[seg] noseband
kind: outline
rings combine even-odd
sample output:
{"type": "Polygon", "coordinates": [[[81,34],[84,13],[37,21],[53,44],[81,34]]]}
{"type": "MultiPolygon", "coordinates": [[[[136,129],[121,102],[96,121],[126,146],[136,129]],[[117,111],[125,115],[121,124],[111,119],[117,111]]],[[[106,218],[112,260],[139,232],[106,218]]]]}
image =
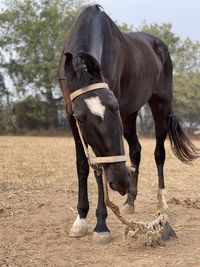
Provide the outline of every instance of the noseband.
{"type": "MultiPolygon", "coordinates": [[[[92,166],[97,164],[108,163],[125,162],[126,160],[126,156],[124,155],[109,156],[101,157],[93,157],[91,158],[89,154],[89,151],[86,144],[81,132],[77,119],[75,117],[78,130],[79,134],[84,150],[86,156],[91,167],[92,166]]],[[[108,84],[106,83],[96,83],[85,87],[78,89],[70,95],[70,98],[72,101],[77,97],[93,90],[97,90],[102,89],[100,90],[109,89],[108,84]]]]}

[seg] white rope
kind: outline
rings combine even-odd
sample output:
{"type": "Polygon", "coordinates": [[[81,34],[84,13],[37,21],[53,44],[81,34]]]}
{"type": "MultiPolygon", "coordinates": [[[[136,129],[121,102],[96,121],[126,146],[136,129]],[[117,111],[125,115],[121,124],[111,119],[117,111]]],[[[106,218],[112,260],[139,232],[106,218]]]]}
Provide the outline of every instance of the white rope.
{"type": "MultiPolygon", "coordinates": [[[[165,230],[168,218],[169,217],[165,214],[160,215],[158,218],[153,221],[149,223],[142,222],[138,222],[133,220],[129,220],[129,221],[121,215],[119,207],[117,205],[110,201],[108,191],[107,181],[107,177],[105,172],[103,169],[103,181],[104,195],[104,199],[106,206],[110,208],[116,216],[118,220],[122,222],[122,224],[126,225],[124,232],[125,238],[130,237],[136,239],[138,238],[143,241],[146,246],[154,246],[158,245],[158,244],[163,246],[164,244],[163,239],[162,241],[162,236],[165,230]]],[[[167,236],[170,236],[169,232],[167,236]]],[[[170,226],[170,230],[172,229],[170,226]]]]}

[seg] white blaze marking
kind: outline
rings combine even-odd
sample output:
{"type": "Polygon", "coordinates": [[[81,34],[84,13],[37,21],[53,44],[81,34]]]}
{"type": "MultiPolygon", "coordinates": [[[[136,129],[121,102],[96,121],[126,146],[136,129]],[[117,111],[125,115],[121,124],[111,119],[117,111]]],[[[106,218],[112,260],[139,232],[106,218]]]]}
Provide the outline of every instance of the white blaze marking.
{"type": "Polygon", "coordinates": [[[97,96],[95,97],[91,97],[87,99],[84,100],[88,107],[92,114],[93,113],[95,115],[100,116],[103,120],[105,112],[105,107],[101,102],[100,98],[97,96]]]}

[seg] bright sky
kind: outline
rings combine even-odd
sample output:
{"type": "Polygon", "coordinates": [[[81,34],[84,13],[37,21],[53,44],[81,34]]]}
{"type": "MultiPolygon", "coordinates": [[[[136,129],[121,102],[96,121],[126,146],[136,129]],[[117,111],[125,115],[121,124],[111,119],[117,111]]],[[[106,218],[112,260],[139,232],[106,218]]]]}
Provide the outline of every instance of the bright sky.
{"type": "Polygon", "coordinates": [[[169,0],[165,1],[161,0],[95,0],[90,2],[95,2],[99,4],[103,7],[105,12],[115,21],[121,24],[123,22],[133,26],[137,27],[146,19],[147,24],[154,23],[162,24],[163,23],[171,23],[173,26],[172,30],[183,39],[188,37],[196,41],[200,41],[200,0],[169,0]]]}

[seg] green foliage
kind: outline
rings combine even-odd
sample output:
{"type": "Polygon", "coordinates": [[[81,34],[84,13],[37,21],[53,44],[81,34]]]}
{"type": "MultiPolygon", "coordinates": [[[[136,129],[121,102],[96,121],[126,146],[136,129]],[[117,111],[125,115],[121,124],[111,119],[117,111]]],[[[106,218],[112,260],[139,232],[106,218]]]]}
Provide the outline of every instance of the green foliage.
{"type": "Polygon", "coordinates": [[[131,25],[125,24],[127,23],[122,23],[121,25],[117,24],[118,28],[123,32],[129,32],[133,31],[133,26],[131,25]]]}
{"type": "Polygon", "coordinates": [[[3,52],[4,58],[0,65],[12,80],[17,94],[20,98],[28,94],[41,94],[48,104],[51,115],[51,123],[52,127],[56,127],[57,117],[57,103],[61,95],[56,76],[59,59],[62,47],[65,39],[73,23],[85,1],[73,0],[58,0],[46,1],[30,0],[24,1],[9,1],[5,3],[7,8],[4,12],[0,13],[0,46],[3,52]]]}
{"type": "Polygon", "coordinates": [[[141,31],[142,31],[153,35],[159,38],[165,43],[168,45],[168,48],[170,52],[172,55],[176,54],[178,49],[179,49],[180,39],[177,35],[172,32],[172,24],[168,23],[164,23],[161,25],[159,25],[156,23],[148,25],[147,25],[145,21],[144,21],[142,25],[136,30],[141,31]]]}
{"type": "Polygon", "coordinates": [[[0,106],[0,133],[3,134],[15,134],[17,133],[17,129],[16,120],[11,108],[8,106],[0,106]]]}
{"type": "MultiPolygon", "coordinates": [[[[56,74],[60,55],[64,41],[68,34],[76,17],[88,1],[84,0],[17,0],[15,1],[4,1],[5,10],[0,12],[0,132],[15,132],[19,131],[18,127],[24,129],[38,127],[55,127],[58,122],[58,107],[60,104],[60,90],[58,86],[56,74]],[[12,85],[7,88],[4,79],[5,74],[12,80],[12,85]],[[13,90],[12,95],[15,102],[18,96],[19,101],[12,107],[10,90],[13,90]]],[[[192,125],[200,123],[200,51],[200,43],[189,39],[183,40],[173,32],[171,23],[147,25],[145,21],[137,30],[146,32],[154,35],[160,38],[167,44],[173,60],[174,68],[174,108],[182,120],[188,122],[192,125]]],[[[146,129],[150,129],[149,110],[146,106],[140,114],[141,120],[146,125],[146,129]]],[[[124,23],[118,27],[124,32],[133,31],[133,27],[124,23]]]]}
{"type": "MultiPolygon", "coordinates": [[[[172,24],[165,24],[159,25],[155,23],[155,24],[148,25],[144,22],[138,30],[146,32],[158,37],[167,44],[169,50],[172,57],[174,68],[174,84],[173,93],[174,91],[173,102],[174,108],[176,112],[182,121],[191,126],[189,127],[194,127],[200,124],[200,61],[200,42],[194,42],[191,40],[189,38],[183,41],[177,35],[172,32],[172,24]]],[[[149,117],[150,110],[145,107],[145,117],[149,117]]],[[[143,121],[146,121],[144,116],[143,121]]],[[[153,129],[153,123],[152,126],[153,129]]]]}
{"type": "Polygon", "coordinates": [[[199,73],[200,71],[200,42],[194,42],[188,38],[184,41],[180,41],[180,43],[178,51],[176,52],[175,65],[175,74],[188,76],[188,74],[193,73],[199,73]]]}
{"type": "Polygon", "coordinates": [[[16,125],[18,129],[25,130],[30,130],[43,128],[48,129],[50,125],[50,120],[51,120],[50,116],[49,107],[47,103],[48,102],[41,101],[39,97],[37,97],[29,96],[22,101],[14,103],[13,112],[15,115],[16,125]]]}
{"type": "Polygon", "coordinates": [[[4,96],[5,96],[5,85],[3,76],[0,72],[0,105],[2,105],[4,96]]]}
{"type": "Polygon", "coordinates": [[[79,2],[77,1],[65,1],[60,0],[46,1],[29,0],[25,1],[12,1],[5,12],[0,14],[1,35],[0,46],[6,51],[9,56],[9,61],[1,65],[7,70],[9,75],[13,80],[18,91],[26,91],[32,89],[45,95],[56,93],[57,86],[56,75],[56,71],[61,49],[65,39],[79,10],[77,6],[79,2]]]}
{"type": "Polygon", "coordinates": [[[181,118],[181,120],[186,122],[190,125],[188,126],[194,128],[198,125],[200,125],[200,73],[187,73],[187,75],[176,75],[174,78],[175,85],[174,98],[174,108],[181,118]]]}

